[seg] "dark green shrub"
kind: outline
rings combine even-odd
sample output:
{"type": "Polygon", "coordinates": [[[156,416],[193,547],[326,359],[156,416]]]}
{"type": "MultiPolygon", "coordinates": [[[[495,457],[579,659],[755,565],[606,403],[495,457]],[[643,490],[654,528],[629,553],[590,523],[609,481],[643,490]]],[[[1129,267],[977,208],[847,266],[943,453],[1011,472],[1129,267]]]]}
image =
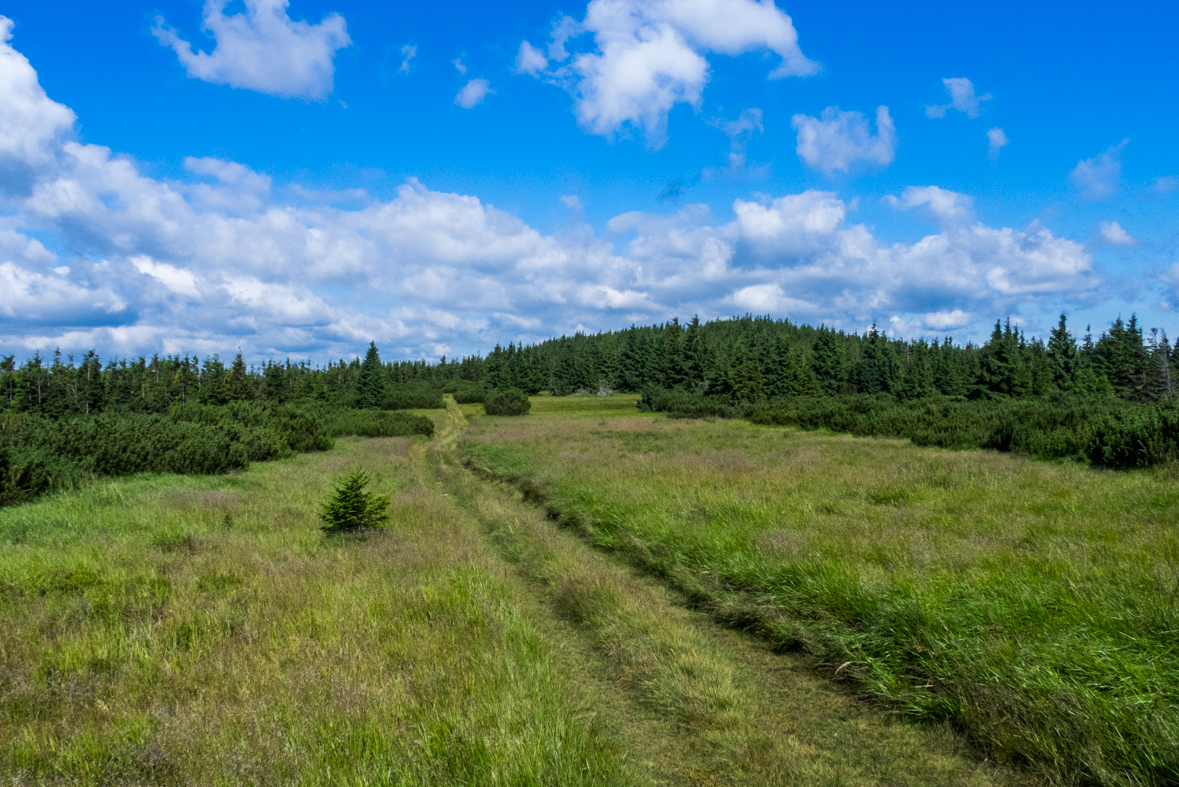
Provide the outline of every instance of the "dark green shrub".
{"type": "Polygon", "coordinates": [[[324,523],[323,530],[330,533],[381,527],[391,518],[388,509],[390,501],[389,496],[363,491],[369,480],[363,470],[357,469],[348,476],[336,490],[332,498],[324,504],[321,518],[324,523]]]}
{"type": "Polygon", "coordinates": [[[738,418],[743,414],[741,409],[730,404],[727,399],[720,397],[712,397],[688,393],[681,390],[670,390],[654,385],[644,386],[637,409],[646,412],[667,412],[671,418],[703,418],[707,417],[738,418]]]}
{"type": "Polygon", "coordinates": [[[390,387],[386,388],[380,407],[383,410],[428,409],[440,409],[446,407],[440,390],[431,386],[420,385],[416,386],[406,386],[390,387]]]}
{"type": "Polygon", "coordinates": [[[457,404],[484,403],[490,392],[484,387],[470,384],[456,388],[453,394],[457,404]]]}
{"type": "Polygon", "coordinates": [[[531,406],[528,396],[521,390],[514,388],[509,388],[501,391],[495,391],[488,395],[483,404],[485,413],[489,415],[506,416],[520,416],[528,413],[531,406]]]}
{"type": "Polygon", "coordinates": [[[428,437],[434,434],[434,423],[428,416],[395,411],[351,410],[331,410],[324,417],[324,427],[331,436],[388,437],[423,435],[428,437]]]}

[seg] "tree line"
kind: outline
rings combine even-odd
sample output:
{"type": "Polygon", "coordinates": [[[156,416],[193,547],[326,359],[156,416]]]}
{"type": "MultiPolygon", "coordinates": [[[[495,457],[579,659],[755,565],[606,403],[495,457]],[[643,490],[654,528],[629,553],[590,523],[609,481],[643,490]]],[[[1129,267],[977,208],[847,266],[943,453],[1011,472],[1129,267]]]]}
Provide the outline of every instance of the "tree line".
{"type": "Polygon", "coordinates": [[[1162,330],[1143,331],[1136,318],[1116,319],[1095,339],[1088,328],[1079,343],[1069,330],[1064,314],[1047,339],[1029,338],[1019,327],[998,321],[984,344],[894,339],[874,327],[860,334],[749,315],[737,318],[681,324],[677,318],[662,324],[555,338],[533,345],[498,345],[485,356],[467,356],[459,360],[382,362],[373,343],[364,357],[313,366],[309,361],[271,360],[248,367],[240,352],[227,365],[218,356],[158,355],[102,362],[93,350],[76,360],[56,350],[49,360],[36,353],[18,366],[14,355],[0,355],[0,411],[32,413],[52,418],[106,412],[165,412],[176,404],[224,405],[233,402],[283,403],[312,402],[335,408],[390,409],[399,400],[412,407],[433,406],[405,396],[404,391],[464,387],[517,388],[533,395],[545,389],[555,395],[608,390],[639,392],[649,385],[749,404],[782,397],[888,394],[902,401],[937,396],[978,400],[1042,397],[1054,393],[1116,398],[1136,402],[1156,401],[1175,392],[1179,366],[1179,342],[1173,347],[1162,330]]]}

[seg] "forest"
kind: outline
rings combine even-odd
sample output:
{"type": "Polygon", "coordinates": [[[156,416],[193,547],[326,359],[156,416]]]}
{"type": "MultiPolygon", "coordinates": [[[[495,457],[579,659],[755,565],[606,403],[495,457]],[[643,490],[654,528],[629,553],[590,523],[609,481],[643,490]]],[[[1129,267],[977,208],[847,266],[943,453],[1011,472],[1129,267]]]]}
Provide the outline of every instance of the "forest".
{"type": "Polygon", "coordinates": [[[685,417],[745,417],[758,423],[908,438],[921,445],[1012,450],[1043,458],[1068,458],[1114,467],[1149,466],[1179,459],[1179,406],[1174,397],[1179,351],[1161,331],[1117,318],[1095,340],[1089,328],[1078,344],[1063,315],[1045,342],[999,320],[985,344],[893,339],[874,327],[862,335],[748,315],[724,320],[679,322],[556,338],[533,345],[497,345],[489,354],[452,360],[382,362],[374,342],[364,356],[315,366],[308,361],[272,360],[249,366],[239,352],[228,365],[217,356],[158,356],[102,361],[93,350],[80,357],[35,354],[18,365],[15,355],[0,356],[0,504],[17,503],[93,476],[144,472],[221,473],[255,461],[330,447],[332,436],[430,434],[430,419],[397,410],[443,408],[442,393],[453,393],[459,403],[481,402],[493,391],[549,392],[553,396],[641,391],[640,409],[685,417]]]}

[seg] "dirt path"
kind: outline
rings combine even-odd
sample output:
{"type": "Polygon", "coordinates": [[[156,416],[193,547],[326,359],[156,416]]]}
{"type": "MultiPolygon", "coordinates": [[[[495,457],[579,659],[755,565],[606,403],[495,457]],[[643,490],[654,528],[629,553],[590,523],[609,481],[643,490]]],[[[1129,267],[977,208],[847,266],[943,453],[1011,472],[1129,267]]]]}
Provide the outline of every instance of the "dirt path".
{"type": "Polygon", "coordinates": [[[560,530],[513,488],[477,477],[458,462],[458,443],[468,423],[451,397],[439,436],[414,450],[415,464],[460,513],[480,527],[536,603],[531,613],[560,640],[569,669],[577,671],[595,697],[597,710],[630,753],[637,777],[655,784],[908,785],[985,785],[1017,783],[1018,776],[980,761],[949,731],[898,722],[830,686],[793,657],[775,654],[750,637],[717,626],[704,616],[690,611],[666,587],[597,551],[570,532],[560,530]]]}

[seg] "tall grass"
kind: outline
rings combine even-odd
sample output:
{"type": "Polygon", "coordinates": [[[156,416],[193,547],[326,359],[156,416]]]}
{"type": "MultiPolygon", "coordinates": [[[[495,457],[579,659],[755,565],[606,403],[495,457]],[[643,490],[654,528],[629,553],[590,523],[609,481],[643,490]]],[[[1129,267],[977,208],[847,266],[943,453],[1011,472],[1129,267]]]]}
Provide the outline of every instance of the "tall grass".
{"type": "Polygon", "coordinates": [[[564,400],[535,398],[532,416],[517,423],[474,422],[465,449],[472,465],[518,485],[557,519],[667,581],[720,620],[756,631],[780,648],[805,650],[818,668],[912,717],[950,721],[968,731],[994,759],[1027,765],[1053,781],[1110,785],[1175,784],[1179,768],[1179,543],[1172,523],[1179,521],[1179,493],[1172,469],[1113,474],[984,452],[945,452],[897,440],[863,439],[729,422],[702,423],[623,415],[619,396],[600,404],[585,400],[567,415],[564,400]]]}
{"type": "Polygon", "coordinates": [[[0,513],[0,782],[18,784],[402,784],[406,785],[543,784],[610,785],[635,783],[609,725],[590,711],[591,700],[542,631],[521,610],[519,584],[442,494],[427,486],[417,456],[423,446],[408,439],[343,440],[332,453],[304,454],[223,477],[156,476],[105,480],[0,513]],[[393,520],[386,531],[366,537],[324,537],[316,514],[345,468],[366,468],[376,491],[391,495],[393,520]]]}

